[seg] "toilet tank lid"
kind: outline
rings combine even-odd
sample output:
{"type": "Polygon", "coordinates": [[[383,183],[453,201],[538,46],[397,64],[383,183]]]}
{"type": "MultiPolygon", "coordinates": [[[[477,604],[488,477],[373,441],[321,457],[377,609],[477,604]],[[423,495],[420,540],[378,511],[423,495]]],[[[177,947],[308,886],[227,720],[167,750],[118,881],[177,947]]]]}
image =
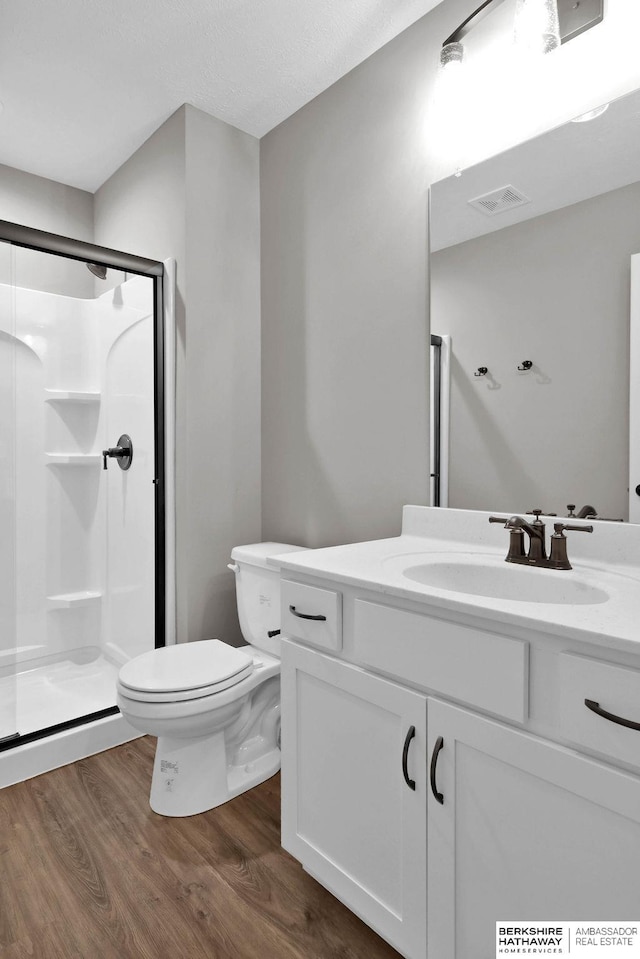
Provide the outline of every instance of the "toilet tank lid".
{"type": "Polygon", "coordinates": [[[288,544],[273,542],[267,542],[234,547],[231,553],[231,558],[234,562],[247,564],[259,567],[277,570],[279,568],[278,563],[274,561],[277,556],[287,553],[303,551],[307,548],[288,544]]]}

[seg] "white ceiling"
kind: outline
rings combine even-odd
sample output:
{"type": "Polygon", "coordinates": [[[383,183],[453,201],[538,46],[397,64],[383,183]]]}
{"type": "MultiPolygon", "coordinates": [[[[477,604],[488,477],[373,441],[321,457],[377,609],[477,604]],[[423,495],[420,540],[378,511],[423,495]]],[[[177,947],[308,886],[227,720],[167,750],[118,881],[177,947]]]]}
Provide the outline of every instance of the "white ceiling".
{"type": "Polygon", "coordinates": [[[182,104],[187,102],[257,137],[265,134],[437,5],[440,0],[132,0],[2,0],[0,7],[0,100],[5,104],[0,119],[0,162],[93,192],[182,104]]]}

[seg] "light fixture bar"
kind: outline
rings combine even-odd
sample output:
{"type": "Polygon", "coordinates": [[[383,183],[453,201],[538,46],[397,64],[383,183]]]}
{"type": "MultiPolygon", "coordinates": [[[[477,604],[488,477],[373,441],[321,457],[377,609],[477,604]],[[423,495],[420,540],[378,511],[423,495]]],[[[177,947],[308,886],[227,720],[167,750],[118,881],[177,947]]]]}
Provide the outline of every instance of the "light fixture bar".
{"type": "Polygon", "coordinates": [[[451,43],[459,42],[470,30],[493,10],[502,4],[506,0],[485,0],[470,16],[465,19],[447,39],[443,42],[443,47],[451,43]]]}
{"type": "MultiPolygon", "coordinates": [[[[565,43],[602,21],[603,17],[604,0],[557,0],[561,42],[565,43]]],[[[505,0],[485,0],[482,4],[462,22],[444,42],[443,47],[448,44],[458,42],[471,31],[471,29],[493,10],[502,4],[505,0]]]]}

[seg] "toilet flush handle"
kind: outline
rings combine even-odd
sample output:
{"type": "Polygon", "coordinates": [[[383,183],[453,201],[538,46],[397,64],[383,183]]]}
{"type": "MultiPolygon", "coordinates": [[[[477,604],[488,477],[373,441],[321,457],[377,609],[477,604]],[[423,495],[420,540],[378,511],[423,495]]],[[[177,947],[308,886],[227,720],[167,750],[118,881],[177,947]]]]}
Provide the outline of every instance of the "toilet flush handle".
{"type": "Polygon", "coordinates": [[[227,568],[231,570],[232,572],[236,573],[239,571],[239,567],[237,564],[233,563],[229,563],[228,565],[227,563],[227,568]]]}

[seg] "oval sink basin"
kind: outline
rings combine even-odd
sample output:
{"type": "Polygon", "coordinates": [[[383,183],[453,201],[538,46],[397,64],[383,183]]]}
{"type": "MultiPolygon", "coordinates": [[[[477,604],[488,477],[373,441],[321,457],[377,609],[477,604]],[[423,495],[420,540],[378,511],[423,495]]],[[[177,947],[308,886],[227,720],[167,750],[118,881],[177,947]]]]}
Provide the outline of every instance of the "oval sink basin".
{"type": "Polygon", "coordinates": [[[413,581],[434,588],[458,593],[525,603],[590,605],[608,602],[609,596],[605,591],[577,578],[573,571],[554,571],[511,564],[493,565],[460,559],[453,561],[435,561],[407,567],[403,571],[404,576],[413,581]]]}

